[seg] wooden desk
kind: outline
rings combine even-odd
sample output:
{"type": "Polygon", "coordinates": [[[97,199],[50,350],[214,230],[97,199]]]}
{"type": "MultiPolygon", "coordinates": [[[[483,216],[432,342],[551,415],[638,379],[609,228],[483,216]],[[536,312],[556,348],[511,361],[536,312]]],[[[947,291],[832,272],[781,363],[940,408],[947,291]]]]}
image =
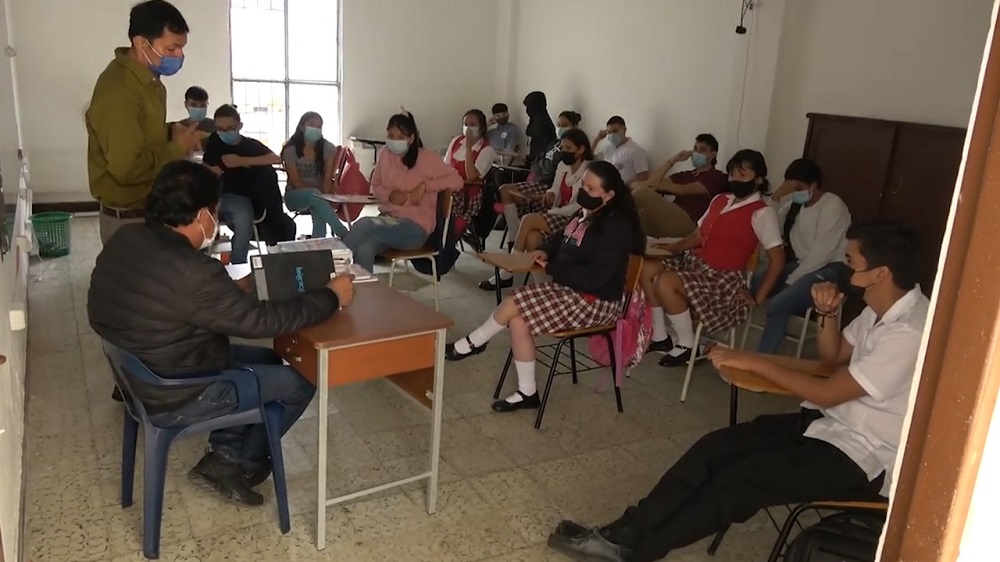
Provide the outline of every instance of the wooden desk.
{"type": "Polygon", "coordinates": [[[354,301],[325,322],[275,339],[274,350],[301,374],[317,385],[319,406],[318,423],[317,506],[316,545],[318,550],[325,548],[326,507],[420,480],[428,480],[426,512],[433,514],[436,508],[442,415],[445,332],[453,323],[452,319],[380,282],[356,285],[354,301]],[[430,460],[429,470],[419,475],[327,500],[328,403],[330,388],[383,377],[392,377],[394,383],[426,404],[429,400],[432,414],[430,460]]]}
{"type": "Polygon", "coordinates": [[[493,266],[495,271],[496,301],[498,306],[502,301],[503,296],[500,281],[500,271],[506,271],[512,273],[521,273],[540,272],[544,270],[537,264],[532,261],[530,254],[519,252],[481,252],[476,255],[483,262],[493,266]]]}
{"type": "MultiPolygon", "coordinates": [[[[728,367],[723,367],[719,373],[721,378],[731,385],[730,402],[730,426],[737,424],[738,394],[740,389],[747,390],[753,392],[792,396],[793,394],[786,389],[763,377],[750,371],[728,367]]],[[[818,361],[802,359],[787,356],[764,354],[758,354],[773,362],[786,368],[802,371],[818,377],[826,377],[833,373],[833,368],[818,361]]]]}

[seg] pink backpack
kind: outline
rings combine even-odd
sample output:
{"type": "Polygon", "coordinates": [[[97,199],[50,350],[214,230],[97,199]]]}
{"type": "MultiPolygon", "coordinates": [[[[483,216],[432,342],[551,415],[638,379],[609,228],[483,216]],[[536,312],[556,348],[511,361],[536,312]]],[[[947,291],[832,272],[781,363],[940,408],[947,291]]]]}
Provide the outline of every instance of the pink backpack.
{"type": "MultiPolygon", "coordinates": [[[[334,170],[340,170],[337,176],[339,180],[335,192],[340,195],[369,195],[371,191],[370,182],[361,171],[353,152],[350,148],[345,146],[338,149],[337,160],[334,170]]],[[[338,213],[342,219],[350,223],[357,219],[365,205],[361,204],[341,204],[338,213]]]]}
{"type": "MultiPolygon", "coordinates": [[[[639,364],[643,357],[652,337],[651,309],[641,287],[636,287],[629,299],[625,314],[617,320],[616,327],[611,334],[616,365],[617,383],[620,387],[627,370],[639,364]]],[[[606,337],[602,335],[590,336],[588,343],[588,354],[596,363],[606,366],[612,365],[606,337]]]]}

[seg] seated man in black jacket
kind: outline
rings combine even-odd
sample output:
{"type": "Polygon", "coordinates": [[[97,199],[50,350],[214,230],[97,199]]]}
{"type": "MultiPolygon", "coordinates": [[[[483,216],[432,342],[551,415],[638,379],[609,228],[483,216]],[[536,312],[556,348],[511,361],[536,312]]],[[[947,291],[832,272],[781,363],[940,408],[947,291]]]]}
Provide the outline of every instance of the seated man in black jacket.
{"type": "MultiPolygon", "coordinates": [[[[323,321],[352,300],[353,282],[350,276],[335,277],[326,287],[284,302],[262,302],[242,289],[230,278],[222,264],[204,253],[218,234],[219,180],[209,169],[190,161],[176,161],[163,167],[145,203],[146,223],[123,226],[104,246],[94,266],[88,297],[88,314],[91,327],[105,340],[134,354],[161,377],[177,378],[237,367],[251,367],[259,381],[262,401],[282,403],[286,411],[281,431],[287,431],[308,405],[316,389],[268,348],[231,345],[228,337],[271,338],[323,321]]],[[[266,433],[261,424],[212,432],[209,441],[211,449],[188,474],[191,479],[243,504],[261,505],[264,498],[252,489],[270,475],[266,433]]],[[[232,412],[236,406],[236,391],[229,382],[168,389],[147,387],[136,381],[133,388],[158,425],[186,425],[232,412]]]]}

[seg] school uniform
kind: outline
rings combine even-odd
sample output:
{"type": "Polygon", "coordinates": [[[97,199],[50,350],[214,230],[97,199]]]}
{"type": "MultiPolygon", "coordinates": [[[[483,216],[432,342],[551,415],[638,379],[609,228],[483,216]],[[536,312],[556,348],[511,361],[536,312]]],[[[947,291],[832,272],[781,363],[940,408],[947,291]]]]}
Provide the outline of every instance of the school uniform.
{"type": "Polygon", "coordinates": [[[663,259],[666,268],[677,273],[682,282],[694,316],[704,324],[706,333],[718,332],[746,322],[748,310],[744,302],[747,263],[759,244],[766,250],[781,246],[782,241],[776,213],[764,201],[758,192],[741,201],[736,201],[733,194],[719,195],[712,200],[704,216],[699,220],[702,242],[695,250],[663,259]]]}
{"type": "Polygon", "coordinates": [[[649,171],[649,165],[648,156],[644,148],[630,138],[625,142],[617,147],[610,143],[603,153],[602,159],[614,165],[619,172],[626,185],[630,185],[636,179],[637,175],[649,171]]]}
{"type": "MultiPolygon", "coordinates": [[[[472,221],[481,208],[482,204],[482,190],[481,186],[468,187],[456,193],[453,204],[452,215],[460,218],[464,221],[472,221]]],[[[483,181],[490,170],[496,157],[496,152],[490,145],[488,139],[484,136],[477,140],[472,147],[471,154],[476,168],[480,176],[479,181],[483,181]]],[[[445,162],[450,166],[458,171],[463,180],[468,181],[468,177],[466,169],[466,140],[464,135],[459,135],[452,139],[445,154],[445,162]]]]}
{"type": "Polygon", "coordinates": [[[526,285],[513,291],[512,296],[522,318],[528,326],[532,335],[548,334],[560,330],[574,329],[614,323],[622,312],[624,288],[630,254],[636,250],[632,234],[634,225],[624,213],[612,211],[606,214],[600,211],[572,218],[560,236],[552,238],[541,248],[548,256],[547,273],[553,281],[526,285]]]}
{"type": "Polygon", "coordinates": [[[571,165],[561,163],[557,166],[552,186],[546,191],[554,196],[554,204],[543,215],[548,229],[552,236],[556,236],[562,232],[576,214],[581,211],[581,207],[576,201],[577,193],[582,186],[583,178],[588,162],[584,161],[580,165],[577,170],[573,171],[571,165]]]}
{"type": "MultiPolygon", "coordinates": [[[[554,174],[558,164],[556,160],[560,152],[560,141],[556,140],[532,166],[532,172],[536,174],[533,181],[518,182],[513,184],[513,190],[527,196],[535,196],[543,194],[554,184],[554,174]]],[[[516,201],[518,217],[531,213],[536,213],[546,211],[540,200],[526,199],[516,201]]]]}
{"type": "MultiPolygon", "coordinates": [[[[650,562],[722,530],[734,523],[745,522],[762,508],[822,500],[845,501],[874,501],[889,495],[929,302],[917,286],[894,303],[880,320],[870,306],[842,332],[853,349],[847,370],[867,394],[829,409],[804,402],[802,412],[765,416],[706,434],[676,461],[646,497],[627,509],[620,519],[600,529],[601,537],[631,551],[630,562],[650,562]]],[[[555,541],[571,551],[602,543],[576,524],[560,524],[555,541]]]]}

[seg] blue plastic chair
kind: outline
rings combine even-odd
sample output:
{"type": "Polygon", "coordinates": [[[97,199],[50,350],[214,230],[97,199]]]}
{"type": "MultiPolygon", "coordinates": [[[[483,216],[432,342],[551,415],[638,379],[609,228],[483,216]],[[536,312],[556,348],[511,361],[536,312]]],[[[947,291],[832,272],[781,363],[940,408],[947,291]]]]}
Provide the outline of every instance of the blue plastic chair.
{"type": "Polygon", "coordinates": [[[157,376],[135,356],[105,341],[104,348],[117,384],[124,394],[125,404],[122,457],[121,506],[126,508],[132,505],[135,457],[137,436],[140,422],[144,430],[143,554],[150,559],[158,558],[166,469],[169,447],[178,438],[230,427],[264,423],[268,436],[280,529],[283,534],[290,532],[290,519],[281,445],[280,425],[284,407],[276,402],[262,405],[257,378],[251,369],[237,369],[221,371],[218,375],[168,379],[157,376]],[[132,390],[130,378],[149,386],[168,388],[224,382],[232,383],[237,391],[238,401],[236,412],[184,427],[160,427],[151,422],[145,407],[132,390]]]}

